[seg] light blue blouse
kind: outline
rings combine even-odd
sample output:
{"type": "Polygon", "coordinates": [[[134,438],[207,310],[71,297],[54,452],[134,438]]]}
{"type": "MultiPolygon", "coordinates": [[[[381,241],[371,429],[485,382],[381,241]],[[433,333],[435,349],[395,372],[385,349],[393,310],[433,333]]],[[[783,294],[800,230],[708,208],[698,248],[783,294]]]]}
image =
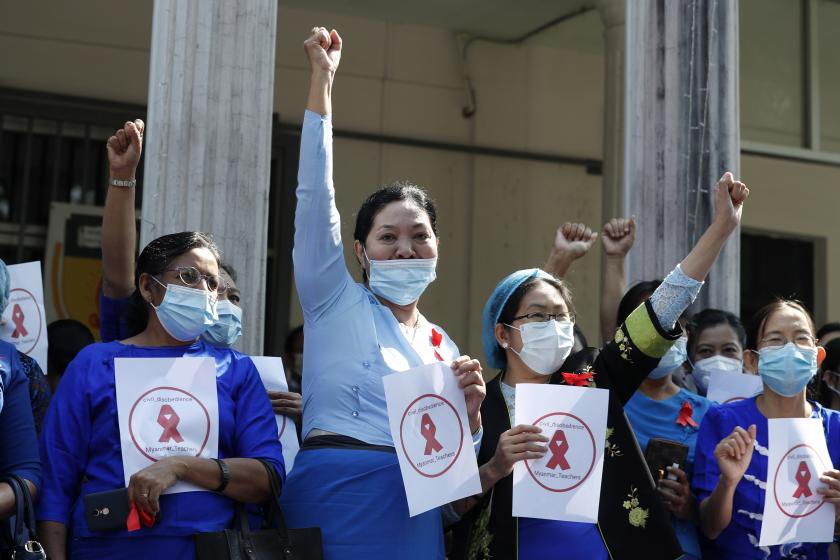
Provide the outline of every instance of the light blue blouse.
{"type": "MultiPolygon", "coordinates": [[[[306,110],[301,138],[293,257],[296,285],[304,316],[303,425],[304,438],[315,428],[351,437],[373,445],[394,446],[389,427],[382,377],[392,373],[417,367],[436,359],[426,353],[422,357],[408,340],[392,312],[361,284],[355,282],[348,271],[343,254],[339,214],[336,207],[332,173],[332,125],[330,117],[306,110]]],[[[439,326],[431,326],[444,336],[438,351],[446,364],[459,356],[458,348],[439,326]]]]}

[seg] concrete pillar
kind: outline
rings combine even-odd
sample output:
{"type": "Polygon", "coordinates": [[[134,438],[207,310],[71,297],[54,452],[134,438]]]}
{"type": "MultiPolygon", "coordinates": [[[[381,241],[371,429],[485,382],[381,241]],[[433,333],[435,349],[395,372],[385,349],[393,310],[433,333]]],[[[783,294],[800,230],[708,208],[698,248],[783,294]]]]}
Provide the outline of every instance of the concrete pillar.
{"type": "Polygon", "coordinates": [[[142,215],[141,246],[160,235],[185,230],[200,230],[212,233],[225,258],[238,271],[243,307],[243,337],[238,346],[250,354],[262,353],[266,279],[266,259],[277,0],[155,0],[153,20],[142,215]]]}
{"type": "MultiPolygon", "coordinates": [[[[689,0],[683,1],[634,0],[627,2],[625,100],[625,160],[624,187],[627,210],[640,218],[636,244],[629,256],[628,282],[661,277],[686,255],[712,219],[712,186],[726,169],[739,176],[738,8],[736,0],[689,0]]],[[[710,306],[740,312],[740,273],[739,236],[735,233],[711,273],[697,304],[700,308],[710,306]]]]}

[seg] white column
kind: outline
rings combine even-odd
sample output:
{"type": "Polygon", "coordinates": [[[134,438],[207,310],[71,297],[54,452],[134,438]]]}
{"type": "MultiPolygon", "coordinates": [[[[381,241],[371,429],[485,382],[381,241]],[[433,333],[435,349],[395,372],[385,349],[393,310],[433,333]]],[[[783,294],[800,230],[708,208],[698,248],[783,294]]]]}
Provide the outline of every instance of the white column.
{"type": "MultiPolygon", "coordinates": [[[[625,106],[625,163],[624,186],[629,211],[640,218],[636,245],[629,255],[629,282],[662,277],[688,252],[712,219],[712,187],[723,172],[729,170],[739,177],[738,2],[727,0],[695,0],[683,2],[663,2],[656,0],[634,0],[627,2],[625,106]]],[[[713,306],[738,313],[740,302],[740,237],[735,233],[712,271],[698,302],[699,307],[713,306]]]]}
{"type": "Polygon", "coordinates": [[[153,20],[141,236],[141,247],[160,235],[187,230],[209,231],[223,252],[223,259],[236,267],[243,306],[243,340],[238,346],[250,354],[262,353],[266,279],[266,259],[277,0],[155,0],[153,20]]]}

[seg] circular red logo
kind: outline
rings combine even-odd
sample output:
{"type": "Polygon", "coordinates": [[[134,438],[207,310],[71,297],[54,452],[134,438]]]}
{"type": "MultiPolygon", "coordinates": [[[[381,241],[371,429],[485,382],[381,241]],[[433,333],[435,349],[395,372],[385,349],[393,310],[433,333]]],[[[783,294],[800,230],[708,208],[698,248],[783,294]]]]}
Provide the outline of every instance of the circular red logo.
{"type": "Polygon", "coordinates": [[[799,444],[785,453],[776,469],[773,481],[773,493],[776,505],[784,515],[793,518],[801,518],[809,516],[818,510],[825,503],[822,495],[816,492],[820,476],[827,470],[820,456],[814,448],[806,444],[799,444]]]}
{"type": "Polygon", "coordinates": [[[433,478],[443,475],[455,464],[462,450],[464,430],[454,406],[441,396],[433,394],[424,394],[410,403],[403,414],[400,426],[400,443],[406,458],[414,470],[424,477],[433,478]]]}
{"type": "Polygon", "coordinates": [[[211,425],[209,413],[204,405],[193,395],[182,389],[164,386],[150,389],[141,395],[132,406],[128,420],[129,434],[137,450],[144,456],[154,462],[163,457],[185,455],[200,456],[206,445],[209,438],[211,425]]]}
{"type": "Polygon", "coordinates": [[[567,492],[576,488],[585,482],[593,470],[596,459],[596,443],[590,428],[580,417],[564,412],[555,412],[544,415],[532,424],[541,428],[543,435],[549,438],[548,451],[541,459],[524,461],[527,471],[537,484],[547,490],[554,492],[567,492]]]}
{"type": "Polygon", "coordinates": [[[11,336],[9,341],[16,345],[17,349],[28,355],[37,345],[42,334],[42,320],[40,308],[33,294],[24,288],[13,288],[9,294],[9,302],[3,316],[8,328],[11,328],[11,336]]]}

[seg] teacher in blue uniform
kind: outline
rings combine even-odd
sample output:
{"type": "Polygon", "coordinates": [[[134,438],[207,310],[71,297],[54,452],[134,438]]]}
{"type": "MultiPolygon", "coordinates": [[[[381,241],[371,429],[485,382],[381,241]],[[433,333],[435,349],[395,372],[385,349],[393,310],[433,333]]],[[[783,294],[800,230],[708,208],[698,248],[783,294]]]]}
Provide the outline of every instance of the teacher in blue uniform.
{"type": "Polygon", "coordinates": [[[464,391],[473,441],[480,441],[480,405],[486,393],[478,362],[460,354],[443,329],[427,320],[419,311],[418,299],[435,277],[438,252],[437,208],[423,189],[403,182],[373,192],[357,212],[354,253],[364,281],[356,284],[345,263],[332,172],[331,90],[341,53],[341,39],[337,32],[315,27],[304,45],[313,71],[301,138],[293,259],[297,289],[304,314],[304,441],[282,501],[289,525],[298,527],[321,526],[326,558],[405,559],[429,560],[444,557],[440,509],[410,517],[389,425],[382,378],[389,374],[440,361],[450,364],[464,391]]]}
{"type": "Polygon", "coordinates": [[[42,492],[38,512],[42,539],[51,560],[195,558],[193,537],[196,533],[224,530],[232,521],[235,501],[258,504],[271,496],[268,474],[259,459],[268,461],[282,478],[285,472],[281,446],[277,438],[274,416],[262,384],[250,358],[230,349],[216,348],[198,338],[216,318],[215,305],[219,290],[226,286],[219,276],[219,253],[209,237],[202,233],[186,232],[158,237],[143,250],[137,262],[135,301],[147,314],[145,330],[125,341],[95,344],[84,349],[67,369],[47,415],[40,442],[44,471],[42,492]],[[155,526],[137,531],[96,532],[88,528],[83,509],[84,495],[122,488],[124,483],[115,387],[114,358],[172,358],[176,357],[211,357],[215,360],[219,418],[219,460],[184,456],[162,458],[132,476],[128,488],[129,500],[150,515],[161,514],[155,526]],[[160,495],[179,480],[193,484],[206,491],[160,495]]]}

